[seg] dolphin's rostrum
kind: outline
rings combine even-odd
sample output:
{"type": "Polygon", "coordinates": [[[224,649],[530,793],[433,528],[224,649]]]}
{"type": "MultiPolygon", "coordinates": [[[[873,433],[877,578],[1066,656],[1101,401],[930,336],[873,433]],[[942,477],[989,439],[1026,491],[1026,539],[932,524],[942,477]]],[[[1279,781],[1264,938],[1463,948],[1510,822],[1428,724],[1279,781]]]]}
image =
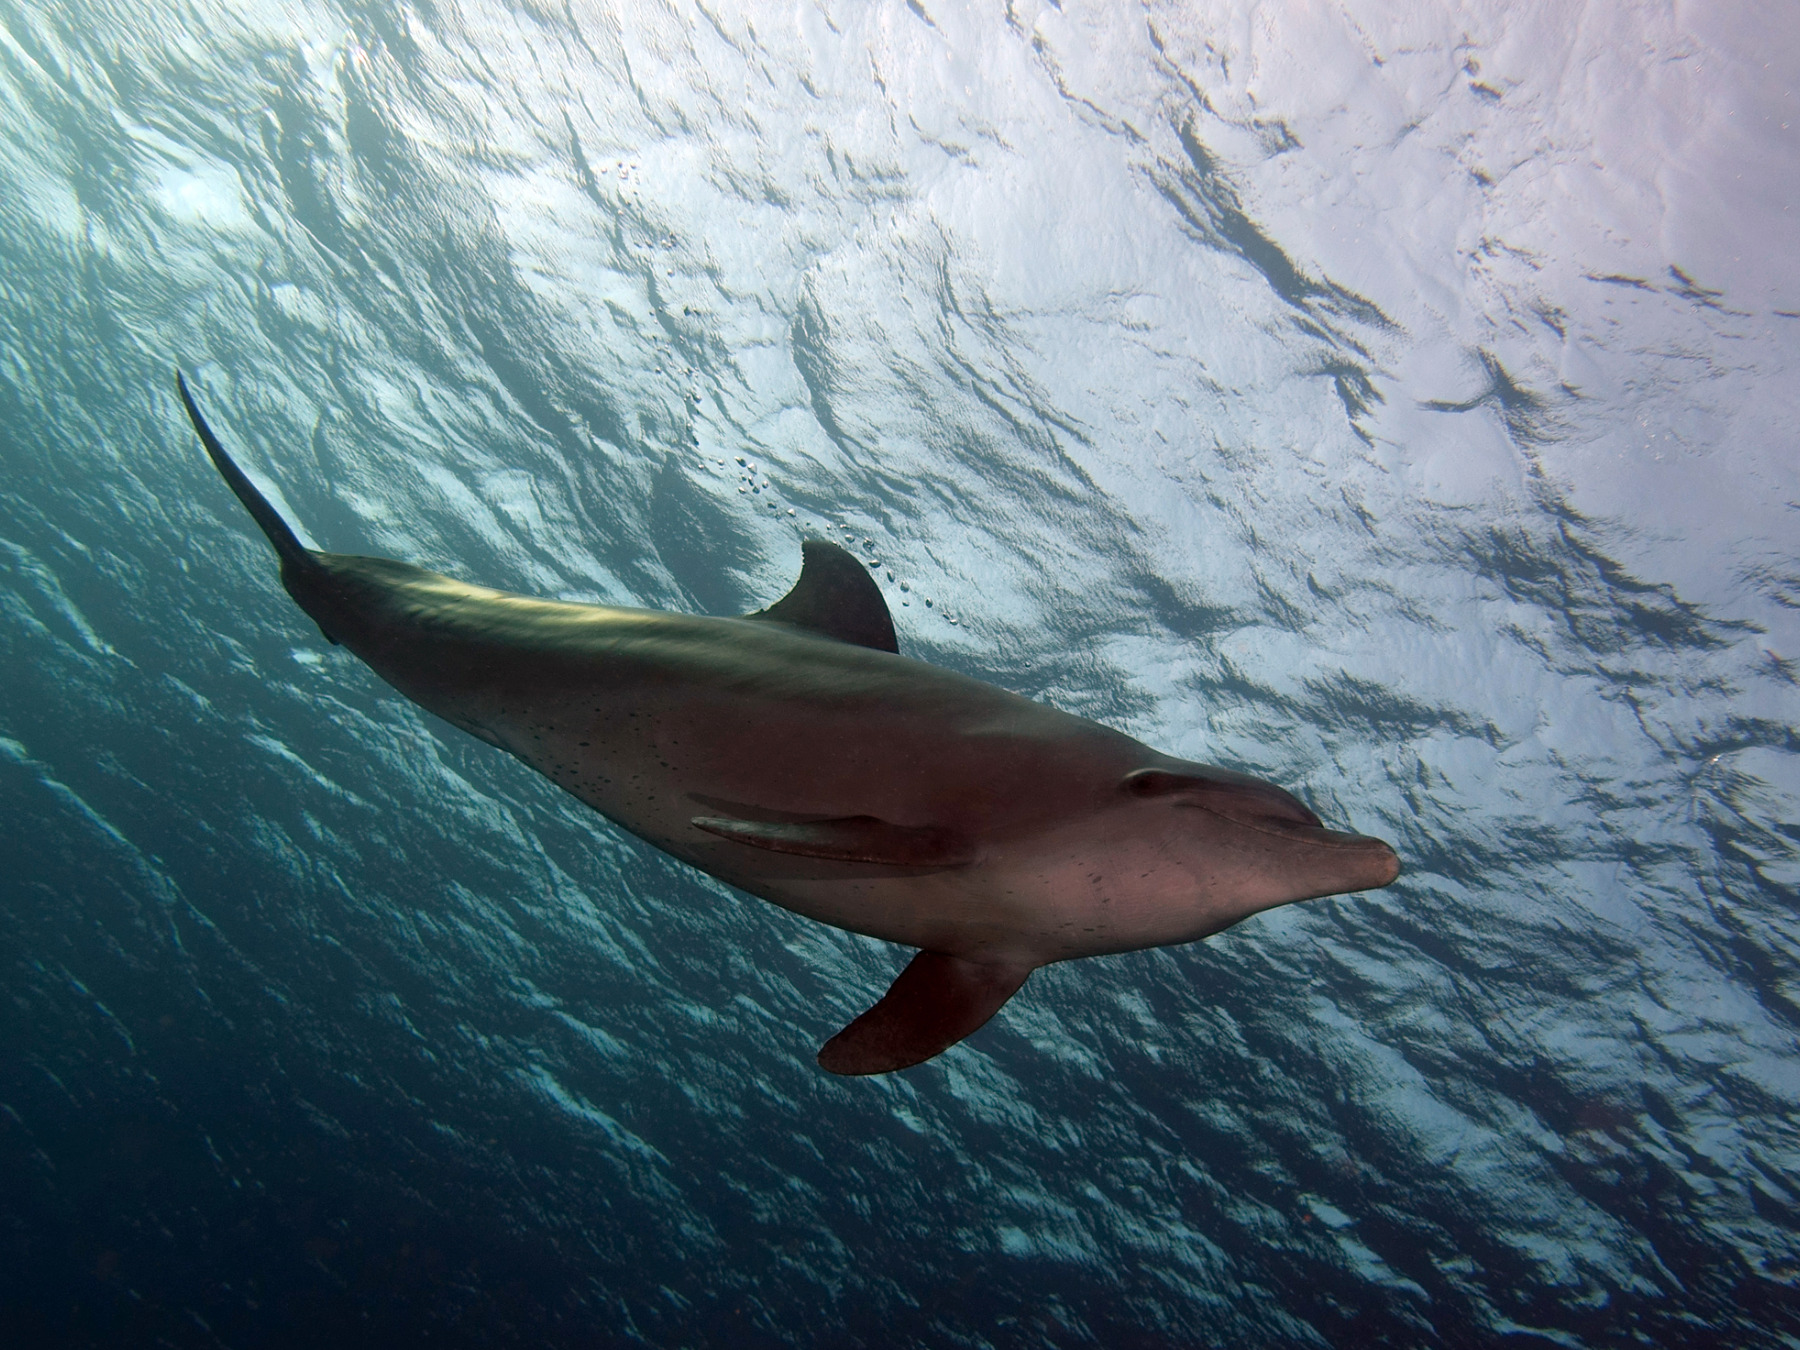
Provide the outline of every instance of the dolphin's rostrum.
{"type": "Polygon", "coordinates": [[[757,614],[724,618],[555,602],[472,586],[398,561],[309,551],[220,446],[178,372],[179,393],[210,458],[277,550],[283,586],[332,642],[346,646],[398,691],[449,722],[515,755],[614,822],[696,868],[802,916],[920,950],[882,999],[824,1044],[818,1062],[836,1074],[879,1074],[924,1062],[980,1028],[1038,967],[1058,960],[1195,941],[1281,903],[1389,885],[1400,866],[1387,843],[1331,830],[1287,791],[1238,773],[1165,756],[1118,732],[955,673],[902,657],[880,589],[856,559],[830,542],[807,540],[800,579],[784,599],[757,614]]]}

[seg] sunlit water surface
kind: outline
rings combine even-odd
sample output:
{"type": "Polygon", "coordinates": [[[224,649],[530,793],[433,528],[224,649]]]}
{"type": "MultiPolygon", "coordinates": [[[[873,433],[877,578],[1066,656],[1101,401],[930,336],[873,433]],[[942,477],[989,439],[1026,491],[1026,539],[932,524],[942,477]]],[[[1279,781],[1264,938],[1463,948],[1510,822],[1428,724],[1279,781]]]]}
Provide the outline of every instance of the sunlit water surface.
{"type": "Polygon", "coordinates": [[[886,3],[0,4],[0,1297],[10,1343],[1036,1346],[1792,1345],[1800,1335],[1799,506],[1794,435],[1800,420],[1800,27],[1788,5],[886,3]],[[684,610],[741,613],[785,591],[808,533],[844,539],[878,564],[905,651],[1293,788],[1334,823],[1394,840],[1408,870],[1391,890],[1277,910],[1204,945],[1049,968],[971,1042],[904,1076],[845,1082],[812,1064],[817,1045],[881,992],[906,955],[735,895],[624,836],[512,760],[424,716],[321,637],[277,588],[269,552],[198,452],[172,389],[178,360],[230,441],[321,546],[396,556],[517,591],[684,610]]]}

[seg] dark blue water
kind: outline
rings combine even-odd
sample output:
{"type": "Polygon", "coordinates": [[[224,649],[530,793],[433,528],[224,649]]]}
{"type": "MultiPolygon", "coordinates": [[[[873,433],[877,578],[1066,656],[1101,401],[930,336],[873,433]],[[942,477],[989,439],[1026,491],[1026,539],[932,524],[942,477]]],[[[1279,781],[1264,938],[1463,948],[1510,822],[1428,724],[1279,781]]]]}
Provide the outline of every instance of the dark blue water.
{"type": "Polygon", "coordinates": [[[56,1345],[1781,1346],[1800,1339],[1799,565],[1791,467],[1800,302],[1787,234],[1800,164],[1787,118],[1797,39],[1784,13],[1680,17],[1622,3],[1573,18],[1481,10],[1279,14],[1230,6],[942,11],[937,7],[0,7],[0,1342],[56,1345]],[[196,448],[172,385],[179,361],[229,441],[317,542],[546,595],[729,614],[785,592],[807,532],[855,539],[877,556],[904,650],[1295,789],[1332,822],[1394,840],[1407,871],[1391,890],[1275,910],[1203,945],[1049,968],[969,1043],[903,1076],[841,1081],[815,1068],[816,1047],[884,990],[908,953],[815,926],[704,879],[615,830],[520,765],[413,708],[316,632],[278,589],[269,552],[196,448]]]}

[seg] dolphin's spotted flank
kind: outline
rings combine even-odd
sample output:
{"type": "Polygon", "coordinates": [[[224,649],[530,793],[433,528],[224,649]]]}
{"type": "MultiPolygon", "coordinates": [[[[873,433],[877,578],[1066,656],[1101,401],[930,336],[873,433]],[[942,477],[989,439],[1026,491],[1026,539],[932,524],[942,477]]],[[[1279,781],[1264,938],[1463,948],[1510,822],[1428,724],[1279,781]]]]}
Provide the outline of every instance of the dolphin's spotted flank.
{"type": "Polygon", "coordinates": [[[809,539],[794,590],[766,611],[732,619],[554,602],[477,587],[397,561],[309,551],[225,452],[178,374],[179,393],[211,459],[278,552],[283,586],[320,628],[420,706],[517,757],[627,830],[699,869],[799,915],[920,950],[882,999],[824,1044],[818,1062],[834,1074],[881,1074],[928,1060],[981,1027],[1038,967],[1062,959],[1196,941],[1274,905],[1390,884],[1400,869],[1392,848],[1378,840],[1329,830],[1288,792],[1238,773],[1172,758],[1100,725],[901,655],[881,592],[856,559],[833,544],[809,539]]]}

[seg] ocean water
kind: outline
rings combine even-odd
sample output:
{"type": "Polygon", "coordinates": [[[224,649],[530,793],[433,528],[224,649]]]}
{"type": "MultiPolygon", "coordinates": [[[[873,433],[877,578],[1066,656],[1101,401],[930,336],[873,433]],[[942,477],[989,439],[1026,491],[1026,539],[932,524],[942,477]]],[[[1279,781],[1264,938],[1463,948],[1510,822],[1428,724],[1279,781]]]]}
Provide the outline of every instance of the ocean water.
{"type": "Polygon", "coordinates": [[[9,1345],[1132,1346],[1792,1346],[1800,1343],[1800,23],[1787,4],[897,2],[0,3],[0,1339],[9,1345]],[[174,393],[178,362],[226,439],[320,547],[401,557],[478,582],[565,598],[733,614],[783,594],[808,533],[851,541],[879,566],[905,651],[1298,791],[1332,823],[1393,840],[1407,869],[1392,889],[1275,910],[1201,945],[1050,967],[968,1043],[905,1075],[842,1081],[814,1067],[815,1048],[883,990],[908,953],[810,924],[709,881],[622,834],[513,760],[423,715],[320,635],[279,590],[268,549],[200,454],[174,393]]]}

